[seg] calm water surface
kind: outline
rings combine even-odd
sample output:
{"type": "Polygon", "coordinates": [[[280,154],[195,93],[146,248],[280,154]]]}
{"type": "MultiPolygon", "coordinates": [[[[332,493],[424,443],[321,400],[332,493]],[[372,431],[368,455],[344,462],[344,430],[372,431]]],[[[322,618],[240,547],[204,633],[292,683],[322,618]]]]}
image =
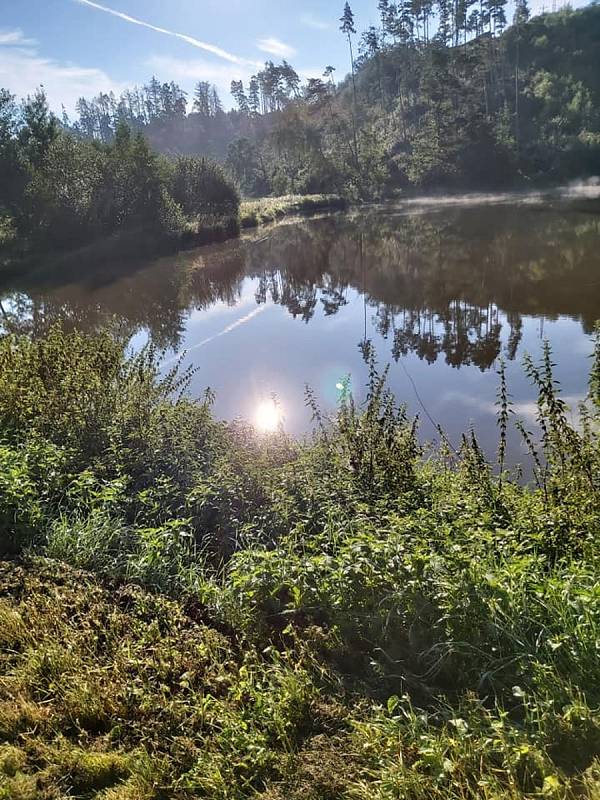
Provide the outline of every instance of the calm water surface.
{"type": "MultiPolygon", "coordinates": [[[[183,364],[198,367],[192,383],[195,394],[210,386],[216,393],[216,413],[224,418],[256,418],[258,408],[275,393],[288,431],[298,435],[310,429],[310,416],[304,404],[304,386],[309,383],[327,410],[336,407],[339,383],[348,375],[356,395],[361,397],[367,374],[359,346],[366,338],[373,342],[381,365],[390,364],[389,383],[395,393],[420,418],[423,438],[436,438],[435,424],[441,424],[454,442],[472,424],[490,454],[496,446],[495,405],[499,357],[507,360],[509,384],[517,416],[533,424],[535,394],[521,368],[524,352],[538,358],[544,337],[551,342],[564,395],[573,408],[585,396],[594,321],[600,317],[600,209],[596,200],[528,198],[500,202],[480,201],[377,207],[350,214],[289,222],[242,239],[147,263],[126,266],[111,263],[92,269],[84,263],[65,262],[60,268],[13,280],[1,290],[3,327],[41,333],[56,319],[89,331],[108,325],[137,348],[149,339],[167,350],[167,362],[183,352],[183,364]]],[[[511,445],[510,462],[527,461],[515,437],[511,445]]]]}

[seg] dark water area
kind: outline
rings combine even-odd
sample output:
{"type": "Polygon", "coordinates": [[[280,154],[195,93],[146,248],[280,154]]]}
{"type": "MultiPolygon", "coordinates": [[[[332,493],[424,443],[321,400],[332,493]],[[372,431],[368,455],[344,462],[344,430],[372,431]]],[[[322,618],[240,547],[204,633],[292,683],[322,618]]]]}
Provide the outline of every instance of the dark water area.
{"type": "MultiPolygon", "coordinates": [[[[41,335],[55,320],[89,332],[108,326],[135,349],[149,340],[165,350],[167,367],[183,352],[182,365],[198,367],[192,389],[198,396],[208,386],[216,392],[215,412],[222,418],[246,417],[269,427],[270,396],[276,395],[285,430],[298,435],[310,430],[310,414],[304,403],[305,384],[310,385],[326,410],[335,409],[342,381],[348,376],[358,400],[363,394],[368,372],[359,347],[366,337],[374,344],[381,366],[390,365],[389,384],[396,396],[420,417],[423,439],[437,439],[436,425],[441,425],[455,444],[472,424],[489,454],[493,454],[498,439],[495,421],[498,359],[505,358],[514,411],[530,428],[535,422],[535,393],[522,369],[523,354],[539,358],[543,339],[550,340],[564,397],[575,412],[586,393],[594,324],[600,316],[600,203],[592,197],[575,193],[570,196],[435,200],[383,206],[307,220],[293,220],[234,241],[143,264],[123,266],[113,261],[93,270],[85,263],[14,278],[0,290],[2,328],[41,335]]],[[[525,462],[527,457],[515,436],[510,442],[510,463],[525,462]]]]}

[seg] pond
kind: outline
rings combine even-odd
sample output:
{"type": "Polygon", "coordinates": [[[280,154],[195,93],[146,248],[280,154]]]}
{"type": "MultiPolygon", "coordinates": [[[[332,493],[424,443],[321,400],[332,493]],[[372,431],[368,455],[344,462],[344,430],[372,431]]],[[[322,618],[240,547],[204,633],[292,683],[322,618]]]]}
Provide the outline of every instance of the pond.
{"type": "MultiPolygon", "coordinates": [[[[281,420],[285,430],[298,435],[311,429],[311,415],[305,404],[305,385],[311,386],[324,409],[334,409],[346,378],[360,400],[368,374],[359,345],[371,340],[382,368],[389,364],[388,384],[412,414],[419,414],[423,439],[434,440],[440,424],[455,445],[472,425],[489,455],[494,453],[497,441],[496,404],[499,359],[505,358],[514,411],[530,428],[535,422],[535,392],[521,367],[525,352],[539,359],[544,338],[551,342],[558,381],[574,413],[586,393],[594,324],[600,316],[600,208],[596,198],[574,196],[515,196],[426,201],[370,207],[348,213],[288,221],[230,242],[144,263],[123,265],[112,262],[92,269],[85,259],[10,280],[0,292],[3,327],[40,334],[57,319],[86,331],[109,326],[136,349],[149,339],[165,351],[166,367],[181,355],[182,365],[198,367],[193,379],[194,394],[210,387],[216,394],[215,411],[222,418],[246,417],[267,430],[281,420]]],[[[513,464],[527,459],[516,437],[511,438],[509,460],[513,464]]]]}

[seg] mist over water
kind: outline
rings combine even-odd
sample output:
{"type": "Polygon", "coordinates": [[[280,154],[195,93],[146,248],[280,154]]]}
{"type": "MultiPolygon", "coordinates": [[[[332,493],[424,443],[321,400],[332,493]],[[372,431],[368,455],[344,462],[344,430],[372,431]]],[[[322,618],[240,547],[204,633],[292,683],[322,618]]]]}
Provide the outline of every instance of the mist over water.
{"type": "MultiPolygon", "coordinates": [[[[530,427],[535,425],[535,392],[524,375],[521,362],[526,351],[538,358],[544,338],[551,342],[564,397],[574,410],[586,394],[592,331],[600,313],[600,279],[597,260],[600,249],[600,182],[596,179],[537,194],[518,193],[417,199],[271,227],[241,239],[148,263],[129,265],[110,263],[95,271],[61,269],[13,282],[1,296],[4,326],[41,335],[55,320],[90,331],[108,327],[135,348],[150,340],[165,351],[168,367],[180,356],[184,366],[197,367],[192,390],[199,395],[209,386],[216,392],[216,412],[221,417],[257,419],[276,395],[285,430],[300,436],[311,428],[310,415],[304,404],[304,389],[310,384],[326,411],[336,408],[340,383],[347,377],[360,401],[368,375],[358,346],[367,338],[374,344],[381,367],[390,364],[389,383],[398,398],[420,417],[423,439],[437,438],[436,425],[442,425],[455,445],[471,424],[491,457],[498,443],[495,416],[499,358],[504,358],[515,412],[530,427]]],[[[509,464],[527,461],[516,435],[509,441],[509,464]]]]}
{"type": "Polygon", "coordinates": [[[600,200],[600,178],[594,176],[586,179],[574,181],[564,185],[545,190],[533,191],[525,189],[505,192],[452,194],[442,195],[434,194],[405,199],[398,202],[396,207],[400,209],[430,208],[451,206],[472,207],[507,204],[512,205],[532,205],[549,204],[579,199],[588,200],[600,200]]]}

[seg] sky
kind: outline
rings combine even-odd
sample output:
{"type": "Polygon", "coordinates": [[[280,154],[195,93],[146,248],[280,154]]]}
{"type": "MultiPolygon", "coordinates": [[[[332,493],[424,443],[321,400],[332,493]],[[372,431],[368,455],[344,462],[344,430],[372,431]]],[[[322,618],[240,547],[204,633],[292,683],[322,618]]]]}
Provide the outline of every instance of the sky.
{"type": "MultiPolygon", "coordinates": [[[[348,70],[347,46],[338,28],[343,0],[203,0],[0,0],[0,85],[19,97],[32,93],[40,83],[44,86],[53,110],[60,111],[62,105],[71,114],[79,96],[91,97],[102,91],[119,93],[127,87],[144,84],[154,73],[161,81],[174,80],[191,94],[195,83],[204,79],[217,85],[227,108],[231,105],[229,87],[232,80],[247,80],[268,58],[278,62],[285,57],[304,79],[321,75],[326,65],[333,65],[340,80],[348,70]]],[[[352,6],[359,32],[378,21],[376,0],[354,0],[352,6]]],[[[553,1],[562,6],[564,0],[530,0],[531,11],[551,10],[553,1]]],[[[573,0],[571,6],[585,5],[586,0],[573,0]]]]}

